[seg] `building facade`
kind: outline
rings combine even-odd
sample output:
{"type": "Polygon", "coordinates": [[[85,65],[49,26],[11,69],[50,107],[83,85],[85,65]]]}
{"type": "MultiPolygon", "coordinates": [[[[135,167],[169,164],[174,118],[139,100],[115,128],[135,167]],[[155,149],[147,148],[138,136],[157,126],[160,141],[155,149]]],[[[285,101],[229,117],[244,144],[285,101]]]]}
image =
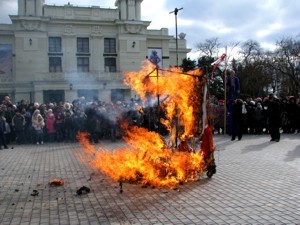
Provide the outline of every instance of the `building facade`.
{"type": "Polygon", "coordinates": [[[153,30],[147,29],[151,22],[141,20],[141,8],[142,0],[116,0],[114,9],[96,6],[86,7],[74,6],[69,3],[63,6],[48,5],[42,0],[18,0],[18,15],[10,15],[11,24],[0,24],[0,97],[7,95],[15,102],[25,99],[31,102],[50,102],[71,101],[84,95],[87,100],[96,99],[107,102],[120,100],[125,101],[135,97],[135,93],[123,84],[123,72],[140,70],[142,62],[153,53],[158,53],[160,67],[167,68],[176,64],[177,54],[180,63],[190,50],[186,48],[186,39],[178,39],[176,48],[176,39],[168,34],[168,29],[153,30]]]}

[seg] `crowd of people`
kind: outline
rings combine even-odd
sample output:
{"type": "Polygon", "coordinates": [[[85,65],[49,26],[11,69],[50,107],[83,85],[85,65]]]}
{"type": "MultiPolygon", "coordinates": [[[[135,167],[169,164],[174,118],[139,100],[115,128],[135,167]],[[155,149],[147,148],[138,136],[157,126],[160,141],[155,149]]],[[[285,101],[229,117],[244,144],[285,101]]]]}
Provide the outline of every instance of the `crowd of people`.
{"type": "Polygon", "coordinates": [[[260,135],[264,133],[271,135],[271,141],[280,141],[280,133],[295,134],[300,134],[300,100],[295,98],[294,96],[284,97],[277,97],[273,94],[271,94],[267,97],[261,98],[260,97],[243,99],[238,98],[232,101],[228,101],[227,104],[232,104],[232,111],[224,115],[225,106],[223,100],[215,101],[210,105],[210,114],[212,118],[214,129],[214,133],[224,134],[225,130],[232,138],[233,141],[237,138],[241,141],[243,134],[251,134],[260,135]],[[230,117],[229,113],[232,113],[232,120],[228,119],[230,117]],[[224,120],[227,117],[225,125],[224,120]]]}
{"type": "MultiPolygon", "coordinates": [[[[80,131],[89,133],[90,141],[96,143],[103,139],[108,139],[114,141],[122,137],[122,130],[120,126],[120,122],[126,120],[128,124],[132,125],[143,126],[152,131],[157,131],[159,125],[158,121],[161,117],[154,108],[142,108],[140,103],[132,99],[129,103],[118,101],[114,104],[99,101],[87,102],[84,97],[76,98],[73,102],[40,104],[37,102],[31,103],[26,100],[21,100],[18,104],[13,104],[8,95],[3,99],[0,109],[0,149],[7,148],[10,143],[15,142],[18,144],[44,144],[44,142],[77,142],[76,134],[80,131]]],[[[232,107],[231,111],[224,115],[225,105],[223,100],[215,100],[210,101],[209,116],[213,126],[213,133],[224,134],[225,130],[224,125],[224,118],[226,118],[226,134],[229,134],[234,141],[236,137],[241,141],[243,134],[258,134],[267,133],[271,135],[271,141],[280,141],[280,133],[287,133],[300,134],[300,101],[294,97],[284,97],[278,98],[272,94],[269,97],[259,98],[236,99],[228,102],[232,107]]],[[[167,134],[167,131],[159,130],[163,134],[167,134]]]]}
{"type": "Polygon", "coordinates": [[[140,106],[137,101],[132,100],[128,103],[118,101],[114,104],[109,104],[99,101],[87,102],[84,97],[75,100],[71,103],[67,102],[58,104],[54,103],[45,104],[33,103],[23,100],[16,104],[12,103],[7,95],[2,102],[0,109],[0,119],[1,131],[0,146],[6,148],[9,143],[14,142],[18,144],[43,144],[46,142],[74,142],[78,141],[76,136],[79,131],[89,133],[90,141],[96,143],[102,139],[110,139],[114,141],[122,136],[122,130],[120,127],[120,120],[126,120],[131,125],[141,126],[146,122],[151,129],[155,130],[155,125],[150,122],[148,118],[145,118],[145,114],[143,110],[140,106]]]}

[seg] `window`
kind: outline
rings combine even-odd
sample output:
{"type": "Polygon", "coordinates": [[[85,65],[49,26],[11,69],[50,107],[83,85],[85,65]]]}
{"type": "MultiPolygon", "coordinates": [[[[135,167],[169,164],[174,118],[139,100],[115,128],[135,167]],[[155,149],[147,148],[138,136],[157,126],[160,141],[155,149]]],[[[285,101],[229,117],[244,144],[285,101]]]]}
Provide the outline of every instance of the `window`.
{"type": "Polygon", "coordinates": [[[49,57],[49,72],[62,72],[62,64],[61,57],[49,57]]]}
{"type": "Polygon", "coordinates": [[[89,58],[87,57],[78,57],[77,60],[77,71],[80,72],[89,72],[89,58]]]}
{"type": "Polygon", "coordinates": [[[49,46],[48,45],[49,54],[48,52],[49,58],[49,72],[55,73],[56,72],[62,72],[62,58],[61,60],[62,52],[61,37],[50,37],[48,38],[49,46]]]}
{"type": "Polygon", "coordinates": [[[116,58],[105,58],[105,72],[116,72],[116,58]]]}
{"type": "Polygon", "coordinates": [[[126,95],[129,96],[131,95],[129,93],[125,93],[128,91],[124,89],[112,89],[111,92],[111,101],[114,102],[120,101],[124,101],[126,95]]]}
{"type": "Polygon", "coordinates": [[[65,92],[62,90],[46,90],[48,91],[43,91],[43,97],[44,101],[42,102],[47,103],[54,102],[58,103],[61,102],[65,102],[65,92]]]}
{"type": "Polygon", "coordinates": [[[61,43],[61,37],[49,37],[49,52],[61,53],[62,52],[61,43]]]}
{"type": "Polygon", "coordinates": [[[114,38],[105,38],[104,41],[104,53],[116,53],[116,39],[114,38]]]}
{"type": "Polygon", "coordinates": [[[89,53],[89,38],[77,38],[77,52],[80,53],[89,53]]]}
{"type": "Polygon", "coordinates": [[[88,89],[90,90],[84,89],[79,89],[77,92],[78,97],[84,96],[86,101],[94,101],[98,100],[98,90],[94,89],[88,89]]]}

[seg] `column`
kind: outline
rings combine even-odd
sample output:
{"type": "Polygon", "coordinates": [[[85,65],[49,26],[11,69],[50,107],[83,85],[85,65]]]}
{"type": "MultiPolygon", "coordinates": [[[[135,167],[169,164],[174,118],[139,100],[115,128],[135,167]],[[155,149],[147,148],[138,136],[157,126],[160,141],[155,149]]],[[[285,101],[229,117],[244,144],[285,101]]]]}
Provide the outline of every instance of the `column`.
{"type": "Polygon", "coordinates": [[[142,0],[136,0],[136,20],[141,20],[141,6],[142,0]]]}
{"type": "Polygon", "coordinates": [[[135,0],[128,0],[128,20],[136,20],[136,13],[135,4],[135,0]]]}

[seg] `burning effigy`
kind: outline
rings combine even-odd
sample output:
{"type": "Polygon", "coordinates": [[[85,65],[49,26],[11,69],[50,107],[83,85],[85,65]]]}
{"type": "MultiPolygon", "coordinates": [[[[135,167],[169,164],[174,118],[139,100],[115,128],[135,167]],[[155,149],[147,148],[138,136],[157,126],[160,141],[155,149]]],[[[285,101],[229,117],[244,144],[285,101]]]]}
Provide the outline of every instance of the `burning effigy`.
{"type": "Polygon", "coordinates": [[[149,62],[146,62],[139,72],[128,72],[124,74],[125,78],[124,83],[137,93],[146,105],[155,103],[158,110],[164,110],[165,114],[164,118],[159,118],[159,122],[164,125],[169,132],[165,137],[159,133],[143,127],[133,126],[124,121],[121,125],[122,130],[124,134],[123,139],[126,143],[126,147],[112,151],[101,147],[101,146],[96,149],[94,145],[90,144],[87,133],[79,133],[78,138],[84,149],[84,160],[89,162],[91,166],[98,169],[104,174],[108,176],[117,182],[138,183],[155,187],[168,187],[173,188],[184,182],[196,180],[199,174],[202,175],[207,171],[208,165],[212,160],[211,156],[214,150],[212,136],[212,132],[209,132],[209,125],[205,114],[206,100],[205,87],[206,79],[199,69],[183,73],[181,68],[172,68],[169,70],[163,70],[159,69],[149,62]],[[203,136],[201,146],[191,145],[193,139],[203,136]]]}

